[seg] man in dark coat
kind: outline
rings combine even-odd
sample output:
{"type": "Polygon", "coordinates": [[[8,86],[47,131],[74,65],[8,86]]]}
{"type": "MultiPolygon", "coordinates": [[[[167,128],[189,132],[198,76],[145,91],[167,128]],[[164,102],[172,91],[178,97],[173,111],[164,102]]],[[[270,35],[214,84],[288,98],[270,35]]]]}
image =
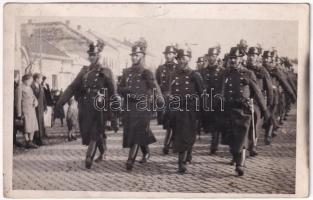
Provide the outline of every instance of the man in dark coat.
{"type": "Polygon", "coordinates": [[[223,133],[223,134],[227,133],[228,142],[233,159],[236,165],[235,169],[239,177],[244,174],[245,151],[247,147],[248,135],[251,123],[251,101],[250,99],[252,94],[254,94],[253,98],[255,98],[264,114],[266,121],[269,116],[269,114],[266,108],[265,101],[257,84],[256,79],[253,73],[245,68],[241,66],[243,54],[238,47],[232,47],[229,56],[229,65],[225,72],[223,80],[222,92],[225,103],[224,117],[228,131],[223,133]]]}
{"type": "MultiPolygon", "coordinates": [[[[203,113],[199,113],[196,123],[197,134],[198,134],[200,140],[201,132],[201,131],[203,127],[202,117],[201,114],[203,113]]],[[[202,57],[198,57],[196,64],[197,65],[196,67],[196,71],[201,74],[201,69],[202,71],[205,66],[204,60],[204,56],[200,56],[202,57]]]]}
{"type": "Polygon", "coordinates": [[[78,118],[80,131],[82,138],[82,145],[88,145],[86,156],[86,168],[91,168],[97,148],[100,150],[100,156],[94,161],[98,162],[103,159],[106,148],[106,140],[104,120],[107,116],[111,98],[116,94],[116,89],[111,70],[103,66],[99,62],[99,53],[102,51],[104,44],[98,40],[98,44],[91,43],[87,52],[89,55],[90,66],[84,66],[72,82],[64,92],[57,103],[56,107],[62,107],[73,95],[78,103],[78,118]]]}
{"type": "Polygon", "coordinates": [[[269,73],[271,77],[273,86],[273,95],[274,99],[273,100],[273,104],[271,108],[273,118],[272,119],[274,123],[273,131],[269,132],[268,139],[269,139],[266,143],[266,144],[270,144],[271,140],[271,138],[275,136],[275,131],[279,128],[277,124],[280,116],[280,110],[279,106],[282,97],[281,94],[281,90],[284,90],[290,99],[292,103],[295,103],[296,99],[296,94],[294,94],[293,90],[285,79],[283,74],[280,71],[275,65],[273,62],[273,58],[272,55],[275,55],[268,51],[264,51],[263,56],[263,65],[265,68],[269,73]]]}
{"type": "Polygon", "coordinates": [[[36,113],[38,124],[38,126],[39,130],[35,132],[34,139],[35,145],[36,143],[39,147],[40,146],[44,144],[42,139],[45,134],[44,114],[47,110],[47,104],[45,96],[44,90],[41,84],[42,80],[42,75],[39,73],[35,73],[33,76],[33,82],[31,87],[38,101],[38,105],[36,108],[36,113]]]}
{"type": "Polygon", "coordinates": [[[118,90],[119,94],[121,94],[124,99],[123,103],[124,107],[122,114],[124,130],[123,135],[123,148],[130,148],[129,155],[126,165],[126,170],[132,170],[137,154],[139,146],[143,155],[140,163],[145,163],[150,156],[150,151],[148,145],[157,142],[150,128],[150,120],[152,116],[152,110],[149,109],[153,92],[157,90],[157,85],[152,72],[146,68],[145,59],[146,49],[147,45],[145,41],[139,41],[132,48],[131,58],[132,60],[132,66],[124,70],[118,90]]]}
{"type": "Polygon", "coordinates": [[[42,84],[42,88],[43,87],[46,100],[47,106],[51,106],[53,105],[51,92],[49,84],[46,82],[46,78],[47,77],[43,76],[41,86],[42,84]]]}
{"type": "Polygon", "coordinates": [[[211,132],[212,136],[210,150],[210,154],[214,155],[218,149],[219,139],[221,129],[222,125],[221,112],[223,108],[223,101],[221,95],[221,91],[222,81],[224,69],[218,65],[218,57],[220,53],[220,47],[213,47],[208,49],[208,54],[206,54],[204,59],[205,67],[200,71],[205,87],[206,91],[209,96],[206,100],[206,104],[203,119],[204,128],[205,132],[211,132]]]}
{"type": "Polygon", "coordinates": [[[174,77],[172,84],[171,95],[169,107],[170,111],[170,125],[173,131],[175,138],[173,144],[173,149],[174,153],[178,153],[178,173],[183,174],[186,172],[186,162],[191,162],[191,158],[192,148],[195,141],[196,135],[196,123],[198,112],[202,109],[200,98],[203,91],[203,85],[201,75],[197,72],[189,68],[188,64],[191,58],[191,50],[187,49],[179,49],[177,55],[178,63],[177,70],[175,70],[174,77]]]}
{"type": "MultiPolygon", "coordinates": [[[[263,67],[261,63],[258,62],[260,53],[259,49],[256,47],[250,47],[248,51],[247,68],[252,72],[253,72],[256,77],[257,83],[262,92],[263,96],[266,101],[268,110],[272,107],[273,103],[273,86],[271,80],[271,78],[267,70],[263,67]]],[[[249,149],[250,156],[255,156],[257,155],[256,148],[257,143],[256,142],[259,136],[259,134],[262,128],[262,115],[261,110],[257,102],[255,100],[254,105],[254,125],[253,123],[254,129],[250,128],[249,135],[249,146],[248,151],[249,149]],[[254,139],[253,141],[253,137],[255,137],[254,139]],[[254,136],[252,135],[255,134],[254,136]]],[[[265,134],[265,142],[268,142],[269,138],[268,135],[270,134],[266,133],[265,134]]],[[[267,127],[266,132],[270,131],[267,127]]],[[[252,127],[252,123],[251,126],[252,127]]]]}
{"type": "Polygon", "coordinates": [[[177,66],[176,60],[175,59],[177,55],[177,49],[173,46],[166,46],[165,51],[163,53],[165,57],[166,61],[164,64],[159,66],[156,71],[156,78],[157,82],[160,87],[163,96],[165,101],[166,105],[165,109],[163,111],[159,111],[157,112],[158,116],[158,119],[162,121],[163,127],[166,131],[166,135],[164,141],[163,153],[168,155],[170,147],[170,146],[174,138],[173,133],[170,127],[169,126],[169,116],[170,114],[168,108],[169,96],[171,92],[171,83],[174,79],[173,74],[177,66]]]}
{"type": "Polygon", "coordinates": [[[15,120],[22,121],[20,120],[22,119],[18,118],[17,109],[17,104],[18,104],[17,100],[18,94],[17,95],[17,90],[19,86],[20,80],[20,75],[18,71],[14,71],[14,111],[13,115],[14,119],[13,124],[13,145],[17,147],[21,147],[24,145],[17,140],[17,136],[18,130],[22,131],[23,129],[23,128],[20,124],[16,124],[15,120]]]}

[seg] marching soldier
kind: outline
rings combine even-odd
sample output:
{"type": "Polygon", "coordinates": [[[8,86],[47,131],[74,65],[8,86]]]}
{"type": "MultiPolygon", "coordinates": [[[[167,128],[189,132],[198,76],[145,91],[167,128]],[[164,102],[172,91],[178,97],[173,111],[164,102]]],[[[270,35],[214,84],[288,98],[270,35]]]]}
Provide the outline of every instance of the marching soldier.
{"type": "Polygon", "coordinates": [[[168,154],[169,152],[170,147],[174,137],[171,129],[169,125],[169,116],[170,114],[168,108],[169,96],[171,92],[171,84],[174,78],[173,75],[175,68],[176,70],[177,64],[175,59],[177,55],[177,49],[173,46],[166,46],[165,50],[163,53],[165,57],[166,61],[164,64],[159,66],[156,71],[156,78],[157,82],[160,87],[162,94],[164,98],[166,107],[163,111],[159,111],[157,112],[159,120],[162,121],[163,127],[166,131],[166,136],[164,140],[164,144],[163,151],[164,154],[168,154]]]}
{"type": "MultiPolygon", "coordinates": [[[[204,57],[198,57],[196,64],[197,64],[196,69],[196,71],[200,73],[201,75],[201,71],[204,67],[204,57]]],[[[201,134],[201,130],[203,125],[202,121],[202,117],[200,116],[198,116],[198,118],[196,122],[197,129],[197,133],[200,139],[201,134]]]]}
{"type": "Polygon", "coordinates": [[[102,160],[106,149],[106,137],[104,127],[105,127],[104,122],[108,114],[107,109],[98,109],[95,105],[96,101],[98,106],[108,105],[111,96],[115,95],[116,91],[112,74],[110,69],[106,68],[99,63],[99,54],[103,48],[104,44],[99,42],[97,44],[91,43],[88,50],[90,65],[88,66],[84,66],[73,81],[64,92],[57,103],[57,107],[61,107],[74,95],[78,103],[79,115],[78,113],[80,131],[82,138],[82,145],[88,145],[85,164],[87,169],[91,168],[97,148],[99,149],[100,155],[96,160],[97,162],[102,160]]]}
{"type": "Polygon", "coordinates": [[[197,109],[201,109],[201,106],[196,104],[200,102],[199,98],[203,91],[203,86],[201,76],[199,73],[189,68],[188,64],[191,58],[191,50],[187,49],[179,49],[177,55],[178,63],[177,70],[175,70],[174,77],[172,84],[171,102],[170,111],[171,112],[170,117],[171,117],[170,122],[171,127],[175,136],[173,143],[173,151],[178,154],[178,173],[183,174],[186,172],[186,162],[191,162],[192,156],[192,148],[195,141],[196,135],[196,131],[197,109]]]}
{"type": "Polygon", "coordinates": [[[124,130],[123,135],[123,148],[130,148],[128,159],[126,163],[126,170],[132,170],[137,154],[139,146],[142,152],[142,159],[138,162],[142,163],[146,163],[150,156],[150,151],[148,145],[157,141],[150,128],[150,120],[152,116],[152,110],[148,109],[151,102],[151,98],[153,94],[153,90],[157,88],[153,73],[146,68],[145,61],[146,48],[147,46],[145,41],[141,41],[136,43],[132,48],[131,58],[132,62],[132,66],[124,70],[122,76],[118,91],[124,98],[124,109],[122,114],[124,130]],[[147,104],[141,108],[138,103],[143,101],[147,104]]]}
{"type": "MultiPolygon", "coordinates": [[[[274,121],[280,120],[281,109],[280,105],[283,97],[282,98],[281,92],[284,91],[288,97],[289,99],[290,97],[291,102],[294,103],[296,102],[296,95],[286,80],[285,76],[277,67],[277,65],[275,59],[275,55],[278,53],[266,51],[263,54],[263,64],[270,74],[272,79],[274,95],[274,105],[272,110],[273,110],[275,116],[274,121]]],[[[272,135],[275,136],[274,132],[272,135]]]]}
{"type": "MultiPolygon", "coordinates": [[[[257,47],[250,47],[247,54],[248,55],[247,64],[247,68],[251,71],[253,72],[256,77],[257,83],[262,92],[263,96],[266,101],[268,110],[272,107],[273,103],[273,87],[270,76],[266,69],[259,63],[258,64],[259,59],[260,51],[257,47]]],[[[256,140],[258,137],[262,127],[261,111],[257,103],[258,102],[254,102],[254,129],[250,128],[249,141],[249,146],[248,151],[249,149],[250,156],[256,156],[257,154],[255,147],[256,149],[256,140]],[[253,135],[255,132],[255,140],[253,140],[253,135]]],[[[267,126],[265,136],[265,143],[269,143],[269,131],[271,131],[269,127],[267,127],[273,125],[269,121],[267,126]]]]}
{"type": "Polygon", "coordinates": [[[239,49],[242,53],[244,56],[242,58],[242,64],[244,67],[247,63],[247,58],[248,44],[246,40],[242,39],[241,39],[239,43],[238,45],[237,43],[237,48],[239,48],[239,49]]]}
{"type": "Polygon", "coordinates": [[[221,112],[223,108],[222,105],[223,101],[221,95],[221,90],[223,74],[224,69],[218,64],[218,57],[220,53],[220,47],[214,47],[208,49],[208,54],[205,55],[204,60],[204,68],[200,72],[204,83],[204,87],[206,91],[210,98],[204,99],[207,101],[206,110],[204,110],[203,121],[205,133],[212,132],[212,137],[210,149],[210,154],[214,155],[218,149],[219,139],[221,124],[222,119],[220,119],[221,112]]]}
{"type": "Polygon", "coordinates": [[[247,147],[249,128],[250,130],[251,120],[250,99],[252,94],[253,94],[261,109],[264,113],[265,119],[268,119],[269,115],[261,92],[256,82],[256,79],[253,73],[245,68],[241,65],[243,54],[238,47],[232,47],[229,56],[229,65],[225,72],[223,81],[222,92],[225,103],[225,109],[224,116],[228,131],[222,134],[227,134],[226,138],[230,147],[230,151],[236,166],[235,170],[239,176],[244,175],[244,170],[243,168],[245,160],[245,151],[247,147]]]}

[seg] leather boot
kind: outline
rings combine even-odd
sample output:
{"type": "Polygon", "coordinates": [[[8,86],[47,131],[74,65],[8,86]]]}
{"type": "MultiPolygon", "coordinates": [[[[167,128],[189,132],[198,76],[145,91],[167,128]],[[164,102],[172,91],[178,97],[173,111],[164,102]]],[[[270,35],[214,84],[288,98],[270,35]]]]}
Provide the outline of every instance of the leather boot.
{"type": "Polygon", "coordinates": [[[264,141],[265,145],[270,145],[271,143],[274,126],[275,125],[271,124],[266,128],[265,132],[266,130],[264,141]]]}
{"type": "Polygon", "coordinates": [[[236,156],[236,167],[235,171],[236,171],[238,176],[242,176],[244,175],[244,171],[245,155],[245,149],[243,149],[241,153],[237,153],[236,156]]]}
{"type": "Polygon", "coordinates": [[[86,168],[89,169],[91,168],[94,156],[96,152],[96,149],[97,145],[96,141],[91,140],[88,147],[86,155],[86,159],[85,164],[86,168]]]}
{"type": "Polygon", "coordinates": [[[186,164],[188,162],[190,164],[191,164],[192,158],[192,148],[190,148],[187,152],[186,160],[186,164]]]}
{"type": "Polygon", "coordinates": [[[180,152],[178,156],[178,172],[179,174],[183,174],[187,171],[186,166],[187,151],[183,151],[185,152],[180,152]]]}
{"type": "Polygon", "coordinates": [[[126,168],[128,171],[132,170],[133,166],[134,163],[138,152],[139,146],[138,144],[135,144],[130,148],[129,155],[128,159],[126,163],[126,168]]]}
{"type": "Polygon", "coordinates": [[[163,152],[164,154],[168,154],[169,153],[170,145],[172,138],[172,130],[168,129],[166,133],[166,138],[165,136],[164,143],[163,152]]]}
{"type": "Polygon", "coordinates": [[[216,151],[218,150],[219,138],[219,133],[215,131],[212,133],[212,138],[210,150],[210,154],[212,155],[216,155],[216,151]]]}
{"type": "Polygon", "coordinates": [[[99,150],[100,154],[95,160],[95,162],[98,162],[96,163],[100,162],[105,159],[106,145],[106,139],[102,139],[104,140],[101,140],[97,142],[97,146],[99,150]]]}
{"type": "Polygon", "coordinates": [[[147,161],[150,157],[150,150],[148,145],[143,145],[141,146],[140,146],[142,153],[142,159],[138,162],[141,163],[142,163],[142,164],[147,162],[147,161]]]}

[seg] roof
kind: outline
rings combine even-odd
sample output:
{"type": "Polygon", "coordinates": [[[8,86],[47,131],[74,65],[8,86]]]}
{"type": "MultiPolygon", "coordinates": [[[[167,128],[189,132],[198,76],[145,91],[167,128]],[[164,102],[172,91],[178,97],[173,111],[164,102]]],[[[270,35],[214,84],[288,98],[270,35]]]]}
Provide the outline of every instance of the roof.
{"type": "MultiPolygon", "coordinates": [[[[56,35],[60,33],[58,29],[55,27],[61,27],[65,28],[62,30],[65,30],[82,39],[88,42],[89,43],[93,41],[80,32],[74,29],[64,23],[60,21],[56,21],[54,22],[42,22],[34,23],[22,24],[22,28],[24,28],[27,26],[33,26],[34,28],[38,28],[36,31],[37,31],[37,35],[39,34],[38,30],[41,26],[42,32],[41,34],[45,36],[43,37],[48,37],[45,39],[51,40],[49,39],[54,39],[56,35]],[[48,27],[52,30],[50,30],[47,32],[43,30],[46,27],[48,27]]],[[[65,38],[67,37],[66,35],[65,38]]]]}
{"type": "Polygon", "coordinates": [[[63,57],[68,59],[69,57],[68,55],[59,49],[48,42],[47,40],[38,38],[36,37],[23,37],[21,41],[22,45],[26,47],[27,49],[33,53],[39,53],[56,56],[63,57]],[[40,45],[41,43],[41,47],[40,45]]]}

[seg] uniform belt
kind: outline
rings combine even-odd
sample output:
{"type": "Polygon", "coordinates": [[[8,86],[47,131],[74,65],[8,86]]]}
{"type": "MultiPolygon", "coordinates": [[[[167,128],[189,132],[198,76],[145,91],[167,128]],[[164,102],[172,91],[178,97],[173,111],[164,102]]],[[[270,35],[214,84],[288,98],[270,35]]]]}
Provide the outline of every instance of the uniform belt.
{"type": "Polygon", "coordinates": [[[248,102],[246,101],[225,101],[225,107],[239,108],[243,108],[248,106],[248,102]]]}
{"type": "Polygon", "coordinates": [[[91,88],[86,88],[85,90],[84,88],[84,93],[88,94],[91,93],[96,93],[100,90],[99,89],[91,88]]]}

